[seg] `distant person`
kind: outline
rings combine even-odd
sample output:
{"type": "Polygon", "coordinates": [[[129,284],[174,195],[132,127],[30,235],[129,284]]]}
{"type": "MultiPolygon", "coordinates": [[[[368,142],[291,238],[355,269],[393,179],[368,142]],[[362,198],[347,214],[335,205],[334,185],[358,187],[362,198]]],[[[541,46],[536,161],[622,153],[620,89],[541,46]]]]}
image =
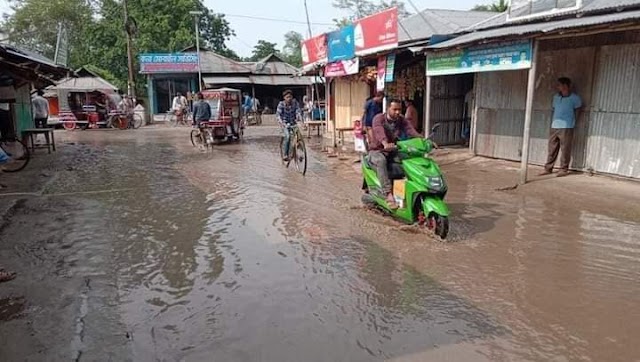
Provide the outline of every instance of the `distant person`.
{"type": "Polygon", "coordinates": [[[243,111],[245,114],[249,113],[252,108],[252,99],[247,92],[244,92],[243,95],[243,106],[242,104],[243,111]]]}
{"type": "Polygon", "coordinates": [[[370,142],[371,140],[371,131],[373,124],[373,120],[375,116],[381,113],[383,109],[382,105],[384,97],[384,92],[378,91],[372,99],[367,100],[364,106],[364,111],[362,119],[364,123],[364,128],[367,135],[367,141],[370,142]]]}
{"type": "Polygon", "coordinates": [[[202,93],[198,92],[195,96],[195,99],[193,105],[193,126],[198,126],[196,127],[201,128],[203,122],[208,122],[211,118],[211,108],[208,102],[204,101],[203,98],[202,93]]]}
{"type": "Polygon", "coordinates": [[[406,110],[405,115],[405,119],[410,122],[414,129],[418,129],[418,112],[412,100],[406,100],[405,102],[406,110]]]}
{"type": "Polygon", "coordinates": [[[35,123],[36,128],[45,128],[49,125],[47,124],[49,115],[49,104],[47,100],[43,97],[44,93],[40,88],[32,100],[32,107],[35,123]]]}
{"type": "Polygon", "coordinates": [[[553,96],[553,106],[552,121],[548,146],[548,156],[544,171],[539,175],[547,175],[551,174],[560,151],[562,152],[560,163],[560,170],[557,176],[562,177],[568,175],[571,158],[572,144],[575,126],[582,104],[582,100],[577,94],[572,91],[572,83],[570,79],[565,77],[560,77],[557,83],[558,93],[553,96]]]}
{"type": "Polygon", "coordinates": [[[302,111],[297,100],[293,97],[293,93],[290,89],[283,92],[283,100],[279,102],[276,112],[276,118],[283,131],[284,140],[282,144],[283,158],[284,162],[289,160],[290,144],[292,132],[292,127],[296,125],[298,120],[302,117],[302,111]]]}

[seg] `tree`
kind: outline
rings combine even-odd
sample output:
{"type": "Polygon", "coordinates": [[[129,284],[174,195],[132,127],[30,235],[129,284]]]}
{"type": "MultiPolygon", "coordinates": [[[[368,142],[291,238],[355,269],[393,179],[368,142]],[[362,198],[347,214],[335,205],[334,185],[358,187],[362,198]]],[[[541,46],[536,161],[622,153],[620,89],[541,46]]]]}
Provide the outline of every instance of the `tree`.
{"type": "MultiPolygon", "coordinates": [[[[70,53],[69,59],[71,67],[91,65],[108,72],[116,78],[116,85],[122,88],[126,85],[128,71],[124,19],[122,0],[11,0],[14,12],[3,21],[3,27],[8,30],[14,43],[39,51],[52,58],[55,47],[55,30],[58,22],[64,22],[72,28],[69,39],[70,53]]],[[[226,47],[225,43],[234,33],[223,15],[213,13],[203,5],[202,0],[128,0],[128,9],[135,32],[133,42],[134,54],[149,52],[174,52],[195,45],[194,19],[188,11],[199,10],[204,13],[199,19],[201,45],[221,54],[235,56],[233,52],[226,47]]],[[[144,91],[143,77],[138,77],[137,90],[144,91]]]]}
{"type": "MultiPolygon", "coordinates": [[[[1,27],[8,33],[10,42],[37,52],[49,58],[54,59],[58,28],[58,24],[64,24],[68,32],[70,42],[81,40],[73,35],[78,34],[83,34],[92,22],[92,9],[86,0],[9,0],[10,9],[14,12],[10,15],[5,15],[1,27]]],[[[71,63],[75,60],[71,53],[71,63]]]]}
{"type": "Polygon", "coordinates": [[[284,35],[285,42],[284,44],[282,53],[286,61],[290,64],[297,67],[301,67],[302,65],[301,45],[303,40],[303,35],[299,33],[294,31],[290,31],[284,35]]]}
{"type": "Polygon", "coordinates": [[[332,4],[336,9],[345,10],[350,14],[346,17],[333,20],[337,27],[340,28],[350,24],[354,21],[361,18],[371,15],[388,8],[394,7],[398,7],[398,13],[400,18],[404,18],[412,14],[407,10],[403,1],[399,0],[383,0],[376,2],[368,0],[334,0],[332,4]]]}
{"type": "Polygon", "coordinates": [[[472,8],[472,10],[477,11],[481,11],[496,12],[500,13],[504,12],[508,10],[509,6],[508,2],[505,0],[500,0],[488,5],[477,5],[472,8]]]}
{"type": "Polygon", "coordinates": [[[256,62],[272,54],[279,54],[276,43],[272,43],[264,40],[259,40],[257,44],[253,47],[252,56],[246,60],[249,61],[256,62]]]}

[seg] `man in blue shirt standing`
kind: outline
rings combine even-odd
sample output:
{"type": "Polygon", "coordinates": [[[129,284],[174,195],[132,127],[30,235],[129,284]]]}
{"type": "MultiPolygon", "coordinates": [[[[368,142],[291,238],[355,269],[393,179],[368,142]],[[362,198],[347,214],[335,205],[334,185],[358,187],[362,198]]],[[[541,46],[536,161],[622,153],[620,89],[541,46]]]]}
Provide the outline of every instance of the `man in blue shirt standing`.
{"type": "Polygon", "coordinates": [[[574,130],[579,111],[582,106],[582,100],[578,95],[572,92],[571,87],[572,84],[569,78],[563,77],[558,79],[558,93],[553,96],[553,108],[552,121],[548,146],[548,158],[545,167],[545,171],[540,175],[547,175],[552,173],[554,165],[558,157],[559,151],[563,154],[560,159],[560,172],[556,175],[559,177],[565,176],[569,174],[569,167],[571,159],[572,143],[574,130]]]}
{"type": "Polygon", "coordinates": [[[384,92],[378,91],[373,98],[367,100],[364,106],[364,111],[362,119],[364,125],[364,129],[367,135],[367,141],[370,142],[370,137],[373,124],[373,120],[376,115],[382,113],[383,109],[382,105],[384,97],[384,92]]]}

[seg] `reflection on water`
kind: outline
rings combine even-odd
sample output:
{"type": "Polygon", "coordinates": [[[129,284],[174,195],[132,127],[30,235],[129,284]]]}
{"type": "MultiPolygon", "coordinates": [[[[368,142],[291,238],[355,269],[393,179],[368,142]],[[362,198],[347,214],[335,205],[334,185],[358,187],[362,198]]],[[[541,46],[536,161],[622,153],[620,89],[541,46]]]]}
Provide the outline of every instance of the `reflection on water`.
{"type": "Polygon", "coordinates": [[[304,178],[278,161],[277,134],[265,127],[241,144],[220,145],[211,153],[200,153],[190,145],[186,136],[157,131],[145,138],[99,141],[82,147],[70,170],[49,188],[78,190],[133,187],[135,191],[90,196],[107,210],[109,229],[117,236],[112,245],[123,321],[131,329],[134,360],[255,360],[276,361],[377,360],[411,358],[418,360],[594,360],[636,360],[640,354],[633,341],[638,337],[640,295],[639,224],[584,211],[556,201],[510,193],[495,193],[491,181],[482,179],[466,165],[445,167],[451,192],[448,197],[453,211],[453,244],[439,243],[424,235],[404,232],[391,219],[354,207],[359,204],[359,179],[352,166],[311,153],[309,173],[304,178]]]}

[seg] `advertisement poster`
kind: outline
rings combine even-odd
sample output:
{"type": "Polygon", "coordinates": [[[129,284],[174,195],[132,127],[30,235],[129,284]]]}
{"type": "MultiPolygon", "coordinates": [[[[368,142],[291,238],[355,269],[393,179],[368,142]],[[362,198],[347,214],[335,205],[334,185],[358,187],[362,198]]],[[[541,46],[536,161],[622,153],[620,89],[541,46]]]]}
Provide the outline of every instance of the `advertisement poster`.
{"type": "Polygon", "coordinates": [[[531,40],[525,40],[483,45],[460,50],[450,51],[439,53],[427,54],[427,76],[432,76],[507,70],[527,69],[531,67],[532,45],[531,40]]]}
{"type": "Polygon", "coordinates": [[[141,73],[178,73],[182,72],[187,73],[193,73],[198,72],[198,55],[195,53],[148,53],[146,54],[141,54],[139,58],[141,73]]]}
{"type": "Polygon", "coordinates": [[[387,57],[385,56],[382,56],[378,57],[377,69],[376,86],[376,90],[379,91],[383,91],[385,87],[386,72],[387,62],[387,57]]]}
{"type": "Polygon", "coordinates": [[[396,56],[395,54],[389,54],[386,59],[385,81],[385,82],[390,83],[394,81],[395,62],[396,56]]]}
{"type": "Polygon", "coordinates": [[[355,54],[354,33],[354,29],[353,24],[327,34],[328,54],[328,62],[334,62],[354,58],[355,54]]]}
{"type": "Polygon", "coordinates": [[[363,55],[370,54],[397,47],[398,43],[398,13],[397,8],[392,8],[381,12],[359,20],[354,23],[355,55],[363,55]]]}
{"type": "Polygon", "coordinates": [[[327,61],[327,34],[322,34],[303,41],[301,47],[303,66],[314,64],[327,61]]]}
{"type": "Polygon", "coordinates": [[[344,60],[332,63],[328,63],[325,68],[325,77],[339,77],[349,75],[357,74],[359,70],[359,58],[355,58],[348,60],[344,60]]]}

